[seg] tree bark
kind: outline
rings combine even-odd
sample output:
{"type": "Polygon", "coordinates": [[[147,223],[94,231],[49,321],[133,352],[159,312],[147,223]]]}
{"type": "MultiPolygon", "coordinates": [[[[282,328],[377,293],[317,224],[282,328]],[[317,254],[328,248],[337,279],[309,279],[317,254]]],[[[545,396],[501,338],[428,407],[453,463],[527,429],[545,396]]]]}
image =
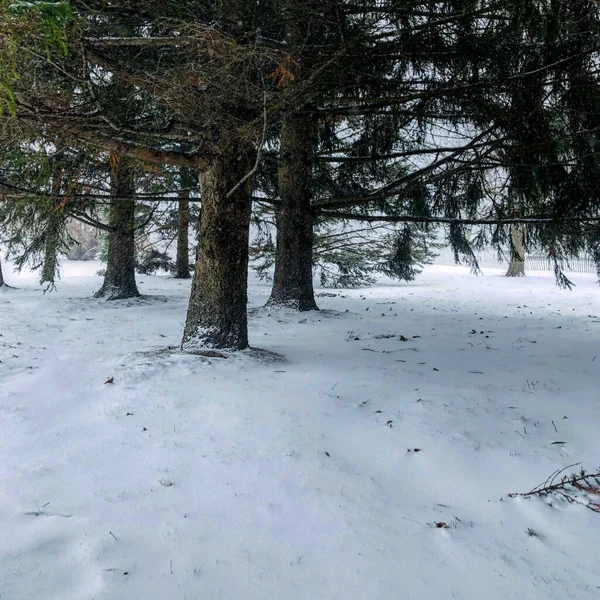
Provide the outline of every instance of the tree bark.
{"type": "Polygon", "coordinates": [[[506,276],[509,277],[521,277],[525,276],[525,250],[524,246],[525,232],[523,225],[513,225],[511,228],[511,237],[510,260],[509,267],[506,276]]]}
{"type": "Polygon", "coordinates": [[[268,306],[286,307],[301,311],[319,310],[314,296],[313,279],[313,236],[314,218],[311,208],[311,189],[312,171],[316,138],[316,128],[310,115],[292,114],[285,119],[282,127],[279,168],[278,174],[280,203],[276,210],[277,235],[274,280],[268,306]]]}
{"type": "Polygon", "coordinates": [[[49,219],[45,233],[44,246],[44,256],[41,273],[40,284],[47,284],[46,290],[51,289],[55,289],[55,281],[58,269],[58,262],[57,258],[60,241],[60,232],[63,220],[57,200],[50,209],[49,219]]]}
{"type": "Polygon", "coordinates": [[[135,279],[135,183],[134,170],[130,162],[124,158],[119,158],[111,173],[111,194],[116,197],[110,200],[109,215],[108,254],[106,271],[102,288],[93,296],[97,298],[104,298],[108,300],[126,299],[140,296],[135,279]]]}
{"type": "Polygon", "coordinates": [[[228,197],[229,193],[250,170],[254,160],[253,153],[237,152],[222,154],[213,160],[209,168],[200,173],[200,185],[202,197],[202,214],[199,231],[198,252],[182,345],[182,350],[193,353],[209,348],[240,350],[248,348],[247,304],[248,252],[252,183],[250,178],[228,197]]]}
{"type": "Polygon", "coordinates": [[[12,286],[8,285],[5,281],[3,275],[1,254],[0,257],[0,290],[6,290],[13,289],[12,286]]]}
{"type": "Polygon", "coordinates": [[[187,168],[180,168],[180,186],[182,190],[179,195],[178,208],[177,254],[176,255],[175,278],[181,279],[187,279],[191,277],[190,273],[189,250],[189,227],[190,223],[189,212],[189,191],[186,189],[196,184],[196,176],[192,170],[187,168]]]}

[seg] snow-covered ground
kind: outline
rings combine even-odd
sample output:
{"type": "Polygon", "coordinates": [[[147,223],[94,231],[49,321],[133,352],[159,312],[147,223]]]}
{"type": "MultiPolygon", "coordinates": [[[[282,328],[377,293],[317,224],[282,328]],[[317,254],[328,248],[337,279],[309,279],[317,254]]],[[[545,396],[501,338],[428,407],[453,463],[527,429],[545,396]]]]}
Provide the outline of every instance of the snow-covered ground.
{"type": "Polygon", "coordinates": [[[251,285],[251,345],[286,357],[244,352],[225,359],[204,359],[168,350],[179,343],[190,284],[162,277],[139,277],[143,299],[115,303],[89,299],[101,282],[94,264],[66,263],[58,291],[43,295],[33,276],[5,276],[20,289],[0,293],[0,599],[5,600],[423,600],[600,599],[600,515],[584,506],[546,498],[508,498],[509,493],[529,491],[556,470],[576,462],[593,472],[600,464],[600,292],[592,275],[572,275],[577,287],[572,292],[557,289],[549,272],[509,281],[496,269],[477,279],[461,268],[431,267],[415,282],[356,290],[319,290],[320,313],[269,312],[261,307],[268,295],[268,285],[251,285]]]}

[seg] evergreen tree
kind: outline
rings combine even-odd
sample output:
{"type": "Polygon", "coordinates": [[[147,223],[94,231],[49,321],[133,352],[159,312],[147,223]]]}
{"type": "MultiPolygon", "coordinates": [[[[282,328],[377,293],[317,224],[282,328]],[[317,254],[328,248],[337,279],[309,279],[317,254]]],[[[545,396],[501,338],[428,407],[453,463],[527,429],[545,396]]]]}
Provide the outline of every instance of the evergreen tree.
{"type": "MultiPolygon", "coordinates": [[[[399,164],[393,162],[401,145],[406,150],[406,130],[415,119],[385,105],[385,98],[422,88],[423,76],[414,77],[408,74],[415,68],[414,50],[418,48],[418,62],[422,63],[423,30],[434,28],[423,21],[422,7],[406,2],[395,3],[335,2],[302,3],[293,0],[283,3],[286,41],[294,60],[301,66],[299,80],[295,83],[302,91],[302,81],[313,77],[316,69],[319,79],[318,85],[310,87],[302,106],[284,116],[279,143],[278,185],[275,189],[274,207],[277,224],[277,240],[274,281],[269,305],[283,305],[301,310],[316,309],[312,284],[312,267],[314,231],[318,207],[327,206],[327,191],[337,195],[351,196],[367,192],[369,186],[398,174],[399,164]],[[336,71],[324,69],[324,53],[330,58],[341,52],[345,59],[335,62],[336,71]],[[394,42],[378,43],[386,17],[389,21],[387,29],[394,42]],[[400,35],[393,21],[402,13],[400,35]],[[372,94],[384,103],[374,110],[372,94]],[[348,116],[337,106],[341,103],[349,104],[348,116]],[[321,16],[317,25],[311,17],[316,11],[321,16]],[[397,82],[390,82],[395,75],[397,82]]],[[[336,261],[339,281],[354,282],[366,277],[363,270],[367,252],[352,254],[329,253],[327,262],[336,261]]],[[[440,12],[433,11],[429,16],[431,22],[440,23],[440,12]]],[[[322,279],[330,279],[331,271],[322,265],[322,279]]],[[[431,78],[432,85],[440,83],[431,78]]]]}
{"type": "MultiPolygon", "coordinates": [[[[448,237],[456,252],[477,269],[474,250],[491,244],[500,251],[510,245],[510,225],[527,224],[527,243],[547,250],[561,284],[570,284],[561,272],[563,261],[586,248],[592,253],[597,245],[598,185],[596,153],[592,151],[598,135],[598,84],[595,66],[598,53],[598,8],[596,2],[541,2],[472,3],[459,12],[456,2],[452,8],[459,17],[449,21],[445,50],[438,46],[443,58],[437,60],[433,42],[428,45],[422,62],[427,78],[434,73],[438,83],[430,79],[432,88],[422,94],[427,100],[418,108],[422,118],[431,124],[430,134],[421,138],[429,146],[443,127],[458,148],[425,165],[423,181],[434,194],[416,211],[396,196],[392,213],[375,202],[393,199],[407,182],[413,184],[417,171],[357,194],[340,194],[337,199],[319,201],[325,206],[322,215],[383,222],[448,222],[448,237]],[[467,240],[467,226],[472,223],[483,224],[474,240],[467,240]]],[[[379,99],[377,109],[395,110],[403,96],[396,99],[379,99]]],[[[356,111],[356,106],[347,105],[345,112],[356,111]]]]}
{"type": "Polygon", "coordinates": [[[83,5],[74,2],[18,4],[18,15],[3,4],[0,26],[7,35],[2,49],[3,83],[7,103],[21,121],[34,131],[51,130],[117,154],[156,164],[193,168],[200,173],[203,201],[202,235],[182,347],[190,351],[207,346],[241,349],[247,347],[246,287],[251,175],[257,158],[257,145],[276,97],[292,75],[286,54],[272,48],[270,42],[261,36],[265,13],[252,2],[239,0],[214,2],[131,2],[126,6],[94,2],[83,5]],[[33,82],[41,79],[57,94],[51,103],[33,82]],[[114,80],[134,89],[128,96],[115,92],[114,80]],[[19,45],[24,60],[14,61],[14,49],[19,45]],[[36,108],[44,106],[43,121],[36,108]],[[190,144],[192,151],[175,150],[190,144]],[[136,110],[141,103],[146,110],[136,110]]]}
{"type": "MultiPolygon", "coordinates": [[[[162,168],[190,168],[199,174],[202,202],[199,248],[182,348],[193,352],[209,346],[240,349],[247,347],[246,278],[250,208],[255,175],[275,209],[280,246],[277,251],[272,302],[314,309],[311,260],[315,224],[327,220],[401,223],[385,264],[402,277],[414,275],[407,266],[420,255],[425,224],[445,223],[456,254],[477,267],[474,250],[489,244],[501,251],[510,246],[510,226],[527,225],[526,245],[546,248],[562,284],[569,281],[560,272],[562,261],[585,249],[600,258],[597,138],[600,100],[597,71],[599,6],[593,1],[451,0],[440,2],[329,0],[323,2],[226,0],[218,2],[153,0],[127,3],[21,2],[0,3],[0,90],[5,122],[17,123],[21,147],[93,148],[89,155],[110,153],[162,168]],[[480,225],[476,237],[468,239],[468,226],[480,225]],[[273,175],[272,152],[277,152],[277,175],[273,175]]],[[[56,236],[42,234],[33,214],[57,217],[88,219],[96,207],[79,205],[46,182],[32,195],[17,189],[34,206],[5,210],[24,239],[36,239],[38,254],[55,245],[56,236]],[[69,200],[41,210],[44,201],[69,200]]]]}
{"type": "Polygon", "coordinates": [[[104,298],[108,300],[115,300],[136,297],[140,295],[135,280],[135,168],[129,159],[112,154],[111,159],[111,199],[109,208],[107,265],[102,286],[94,295],[95,298],[104,298]]]}
{"type": "Polygon", "coordinates": [[[2,241],[6,244],[9,256],[13,256],[16,267],[20,269],[28,262],[34,269],[40,269],[40,283],[48,289],[53,288],[58,271],[58,256],[67,252],[69,247],[73,243],[66,226],[69,218],[89,209],[93,201],[83,199],[76,207],[68,202],[71,195],[76,193],[83,180],[87,180],[86,185],[94,185],[93,168],[88,156],[82,149],[62,147],[51,142],[42,147],[37,144],[26,144],[5,149],[0,170],[1,185],[4,190],[4,202],[0,204],[0,219],[3,235],[2,241]]]}

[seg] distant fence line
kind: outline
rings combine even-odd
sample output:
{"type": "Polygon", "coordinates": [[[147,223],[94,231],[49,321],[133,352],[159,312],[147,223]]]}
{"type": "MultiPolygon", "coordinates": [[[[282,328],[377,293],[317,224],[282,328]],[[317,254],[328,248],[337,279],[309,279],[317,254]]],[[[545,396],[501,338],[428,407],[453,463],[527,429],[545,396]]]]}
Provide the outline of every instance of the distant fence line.
{"type": "MultiPolygon", "coordinates": [[[[569,260],[564,270],[568,272],[597,274],[597,268],[595,262],[589,257],[582,257],[575,259],[569,260]]],[[[525,265],[526,270],[539,271],[553,271],[553,266],[550,260],[545,256],[532,254],[534,255],[526,256],[525,265]]],[[[508,261],[499,261],[496,254],[492,252],[475,253],[480,267],[485,268],[508,268],[508,261]]],[[[450,248],[441,249],[433,264],[444,266],[451,266],[455,265],[454,254],[450,248]]]]}
{"type": "MultiPolygon", "coordinates": [[[[597,273],[597,267],[595,262],[588,257],[570,260],[565,268],[565,271],[580,273],[597,273]]],[[[553,270],[553,266],[549,260],[545,257],[537,257],[533,256],[526,258],[526,269],[543,271],[548,270],[553,270]]]]}

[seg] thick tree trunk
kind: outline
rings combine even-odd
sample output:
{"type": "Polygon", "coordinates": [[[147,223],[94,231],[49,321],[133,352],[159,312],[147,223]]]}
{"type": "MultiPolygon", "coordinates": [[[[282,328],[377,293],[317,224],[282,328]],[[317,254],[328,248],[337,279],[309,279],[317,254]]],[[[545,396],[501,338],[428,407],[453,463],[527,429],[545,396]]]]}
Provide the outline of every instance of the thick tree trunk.
{"type": "Polygon", "coordinates": [[[178,205],[178,221],[177,244],[177,250],[175,270],[175,278],[184,279],[190,278],[189,245],[189,227],[190,223],[189,212],[189,191],[186,189],[196,184],[196,176],[194,172],[187,168],[181,168],[180,173],[180,185],[182,189],[179,196],[178,205]]]}
{"type": "Polygon", "coordinates": [[[119,159],[111,175],[111,192],[114,197],[110,202],[109,215],[108,255],[106,271],[102,288],[93,296],[97,298],[104,298],[108,300],[126,299],[140,296],[135,279],[135,182],[134,171],[130,163],[125,159],[119,159]]]}
{"type": "Polygon", "coordinates": [[[280,306],[302,311],[318,310],[314,295],[313,282],[313,232],[314,220],[310,205],[312,172],[316,133],[316,129],[310,116],[294,114],[285,119],[282,127],[279,170],[279,192],[280,202],[276,211],[277,237],[274,280],[268,306],[280,306]]]}
{"type": "Polygon", "coordinates": [[[248,347],[247,312],[248,245],[251,208],[251,183],[250,178],[227,198],[227,196],[250,170],[253,162],[252,157],[242,152],[235,152],[217,157],[208,169],[200,174],[200,185],[202,197],[202,215],[200,223],[198,252],[182,345],[182,350],[194,353],[209,348],[240,350],[248,347]]]}
{"type": "Polygon", "coordinates": [[[523,225],[513,225],[511,228],[511,239],[510,262],[508,270],[506,274],[507,277],[520,277],[525,276],[525,255],[524,240],[525,233],[523,225]]]}

